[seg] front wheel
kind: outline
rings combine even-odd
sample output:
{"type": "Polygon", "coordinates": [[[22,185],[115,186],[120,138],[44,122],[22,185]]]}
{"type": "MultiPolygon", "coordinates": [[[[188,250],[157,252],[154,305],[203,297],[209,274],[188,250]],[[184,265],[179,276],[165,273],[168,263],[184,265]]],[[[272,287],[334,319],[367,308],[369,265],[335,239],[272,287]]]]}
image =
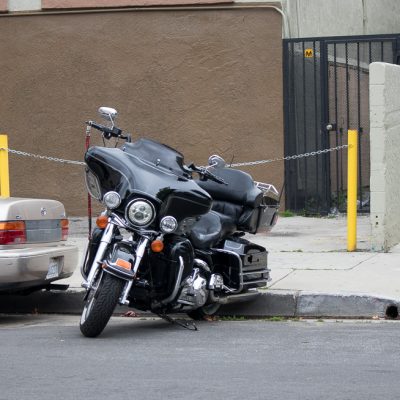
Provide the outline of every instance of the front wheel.
{"type": "Polygon", "coordinates": [[[95,281],[94,287],[89,294],[88,298],[86,299],[80,322],[80,329],[83,335],[87,337],[96,337],[101,333],[107,324],[117,304],[123,288],[126,282],[100,270],[98,276],[98,277],[95,281]]]}
{"type": "Polygon", "coordinates": [[[216,314],[220,307],[220,304],[216,303],[211,303],[191,311],[187,313],[189,317],[190,317],[195,320],[206,320],[212,317],[216,314]]]}

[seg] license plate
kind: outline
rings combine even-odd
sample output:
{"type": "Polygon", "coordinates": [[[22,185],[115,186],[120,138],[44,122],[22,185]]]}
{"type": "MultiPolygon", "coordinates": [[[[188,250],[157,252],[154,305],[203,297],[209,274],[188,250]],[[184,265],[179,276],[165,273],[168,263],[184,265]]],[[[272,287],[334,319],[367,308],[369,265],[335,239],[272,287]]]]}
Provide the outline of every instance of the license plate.
{"type": "Polygon", "coordinates": [[[49,263],[48,272],[46,276],[47,281],[49,279],[57,278],[58,277],[61,270],[62,265],[63,257],[54,257],[56,258],[51,258],[49,263]]]}

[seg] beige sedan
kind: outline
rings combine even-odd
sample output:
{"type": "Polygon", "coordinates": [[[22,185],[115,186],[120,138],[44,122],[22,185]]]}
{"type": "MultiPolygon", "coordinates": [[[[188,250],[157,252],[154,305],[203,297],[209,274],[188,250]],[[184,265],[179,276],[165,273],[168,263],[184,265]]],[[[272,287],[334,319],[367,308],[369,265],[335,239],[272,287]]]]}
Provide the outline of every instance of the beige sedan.
{"type": "Polygon", "coordinates": [[[68,233],[68,222],[63,204],[55,200],[19,198],[0,198],[0,292],[13,292],[38,290],[43,288],[50,289],[53,281],[71,276],[78,263],[78,247],[66,244],[68,233]]]}

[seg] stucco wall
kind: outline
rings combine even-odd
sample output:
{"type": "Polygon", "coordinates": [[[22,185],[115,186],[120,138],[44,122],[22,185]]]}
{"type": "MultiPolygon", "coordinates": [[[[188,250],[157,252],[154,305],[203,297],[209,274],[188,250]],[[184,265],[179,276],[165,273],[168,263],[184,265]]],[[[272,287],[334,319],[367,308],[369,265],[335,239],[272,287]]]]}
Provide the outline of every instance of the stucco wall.
{"type": "MultiPolygon", "coordinates": [[[[84,152],[85,119],[98,119],[97,108],[101,105],[116,107],[120,114],[118,126],[134,133],[134,137],[148,137],[162,141],[184,152],[185,160],[204,165],[210,154],[218,153],[230,161],[250,161],[283,156],[282,66],[281,17],[275,10],[260,9],[238,9],[198,11],[172,9],[168,11],[131,11],[4,17],[0,21],[0,132],[9,133],[9,148],[75,160],[82,160],[84,152]]],[[[17,196],[54,198],[63,201],[71,215],[84,215],[86,201],[82,167],[35,160],[10,154],[11,194],[17,196]]],[[[271,182],[281,189],[283,178],[283,162],[247,168],[257,180],[271,182]]],[[[95,132],[92,141],[99,142],[95,132]]]]}
{"type": "Polygon", "coordinates": [[[371,147],[371,205],[372,249],[386,251],[394,245],[400,242],[400,215],[399,211],[400,189],[400,100],[399,92],[400,88],[400,66],[383,63],[372,63],[370,67],[370,83],[371,147]]]}

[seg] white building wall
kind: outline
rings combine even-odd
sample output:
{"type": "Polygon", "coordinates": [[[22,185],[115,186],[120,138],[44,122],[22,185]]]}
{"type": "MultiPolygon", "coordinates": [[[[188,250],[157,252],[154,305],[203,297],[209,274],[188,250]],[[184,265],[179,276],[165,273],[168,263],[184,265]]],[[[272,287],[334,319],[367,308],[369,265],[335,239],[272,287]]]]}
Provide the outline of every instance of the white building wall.
{"type": "Polygon", "coordinates": [[[41,9],[41,0],[8,0],[8,10],[11,12],[32,11],[42,10],[41,9]]]}
{"type": "Polygon", "coordinates": [[[283,0],[279,1],[257,0],[240,0],[235,3],[259,3],[281,5],[282,10],[288,23],[288,27],[283,34],[285,38],[294,38],[361,35],[400,33],[400,0],[283,0]]]}
{"type": "Polygon", "coordinates": [[[365,6],[364,14],[365,24],[365,34],[397,33],[400,33],[400,0],[364,0],[365,6]]]}
{"type": "Polygon", "coordinates": [[[371,146],[371,179],[370,183],[371,199],[372,250],[387,251],[394,245],[400,242],[400,215],[399,211],[400,201],[400,73],[400,66],[383,63],[371,63],[370,68],[370,120],[371,126],[370,130],[371,146]]]}
{"type": "Polygon", "coordinates": [[[290,34],[290,38],[303,37],[343,36],[347,35],[359,35],[363,34],[363,6],[361,0],[355,0],[351,1],[347,0],[282,0],[283,11],[287,14],[289,23],[290,34]]]}

